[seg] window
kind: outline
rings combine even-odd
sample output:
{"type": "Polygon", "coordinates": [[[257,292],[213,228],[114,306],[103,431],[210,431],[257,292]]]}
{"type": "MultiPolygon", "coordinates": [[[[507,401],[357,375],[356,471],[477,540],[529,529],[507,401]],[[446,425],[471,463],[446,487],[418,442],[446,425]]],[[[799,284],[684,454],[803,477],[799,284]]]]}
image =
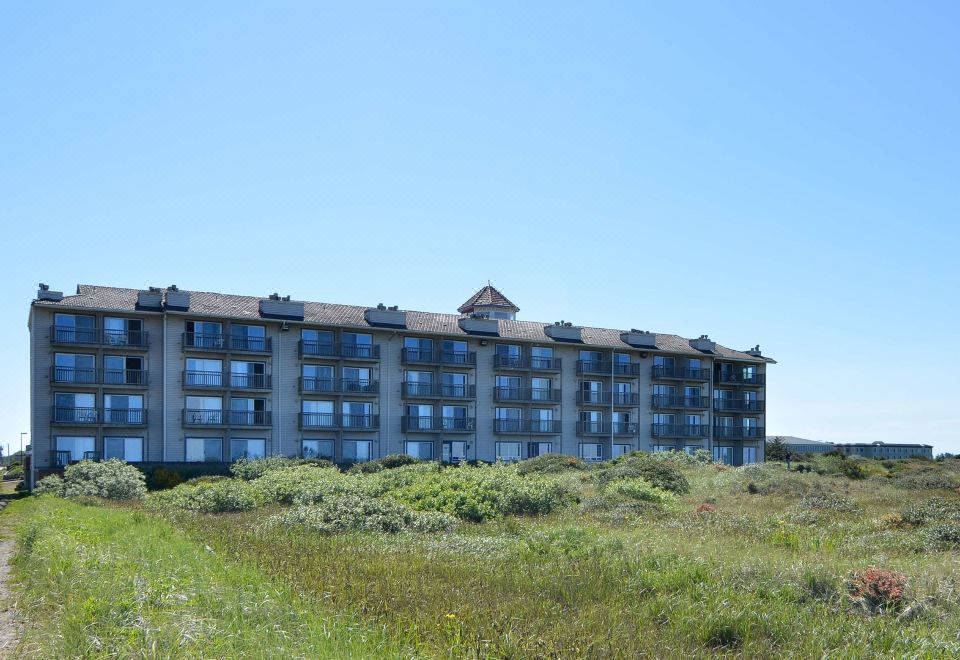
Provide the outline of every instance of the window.
{"type": "Polygon", "coordinates": [[[552,453],[553,450],[551,442],[532,442],[528,444],[528,454],[530,458],[546,454],[552,453]]]}
{"type": "Polygon", "coordinates": [[[430,396],[434,394],[433,380],[434,372],[424,371],[413,371],[407,370],[404,375],[404,389],[406,396],[430,396]]]}
{"type": "Polygon", "coordinates": [[[433,456],[434,445],[433,442],[425,441],[409,441],[405,443],[405,453],[414,458],[425,460],[432,460],[433,456]]]}
{"type": "Polygon", "coordinates": [[[110,317],[104,317],[104,343],[116,346],[128,345],[139,346],[144,344],[143,323],[141,319],[137,319],[110,317]]]}
{"type": "Polygon", "coordinates": [[[223,423],[222,408],[222,397],[187,396],[186,399],[186,422],[192,424],[212,424],[217,425],[223,423]]]}
{"type": "Polygon", "coordinates": [[[632,445],[628,444],[612,444],[612,458],[616,458],[630,453],[633,449],[632,445]]]}
{"type": "Polygon", "coordinates": [[[143,408],[143,395],[117,394],[104,394],[104,422],[119,424],[143,424],[145,420],[143,408]]]}
{"type": "Polygon", "coordinates": [[[347,462],[365,462],[371,460],[371,441],[354,440],[348,441],[346,439],[343,443],[343,460],[347,462]]]}
{"type": "Polygon", "coordinates": [[[368,402],[358,402],[344,401],[341,408],[342,416],[342,426],[347,427],[368,428],[372,427],[372,404],[368,402]]]}
{"type": "Polygon", "coordinates": [[[444,362],[454,364],[466,364],[468,361],[468,346],[466,341],[452,340],[443,340],[442,345],[443,354],[442,357],[444,362]]]}
{"type": "Polygon", "coordinates": [[[235,361],[231,361],[230,366],[231,387],[238,388],[262,389],[266,386],[265,369],[265,363],[261,362],[235,361]]]}
{"type": "Polygon", "coordinates": [[[60,422],[93,423],[97,422],[96,395],[89,393],[55,393],[55,400],[54,421],[60,422]]]}
{"type": "Polygon", "coordinates": [[[551,409],[541,409],[533,408],[530,412],[531,425],[530,428],[531,432],[536,432],[549,433],[554,432],[554,411],[551,409]]]}
{"type": "Polygon", "coordinates": [[[515,462],[521,460],[521,444],[518,442],[495,442],[496,460],[504,462],[515,462]]]}
{"type": "Polygon", "coordinates": [[[535,401],[553,401],[553,396],[552,379],[548,378],[541,378],[535,377],[531,379],[531,399],[535,401]]]}
{"type": "Polygon", "coordinates": [[[703,449],[702,445],[684,445],[684,452],[692,456],[696,451],[703,449]]]}
{"type": "Polygon", "coordinates": [[[746,417],[742,419],[743,431],[743,438],[755,438],[759,436],[758,419],[754,417],[746,417]]]}
{"type": "Polygon", "coordinates": [[[497,356],[513,358],[519,359],[522,354],[521,348],[519,345],[507,344],[497,344],[495,347],[495,353],[497,356]]]}
{"type": "Polygon", "coordinates": [[[654,406],[669,406],[673,405],[676,398],[676,387],[669,385],[654,385],[653,388],[654,406]]]}
{"type": "Polygon", "coordinates": [[[367,333],[343,332],[342,337],[342,356],[346,358],[371,358],[375,357],[372,342],[372,335],[367,333]]]}
{"type": "Polygon", "coordinates": [[[456,397],[463,398],[468,396],[467,382],[467,378],[466,374],[460,373],[443,372],[442,377],[442,395],[445,397],[456,397]]]}
{"type": "Polygon", "coordinates": [[[236,324],[231,324],[231,347],[233,350],[262,352],[267,350],[267,343],[265,330],[265,326],[236,324]]]}
{"type": "Polygon", "coordinates": [[[658,413],[653,415],[653,436],[659,436],[670,435],[675,432],[675,418],[673,414],[668,414],[658,413]]]}
{"type": "Polygon", "coordinates": [[[221,387],[223,378],[222,360],[213,359],[186,358],[185,385],[196,387],[221,387]]]}
{"type": "Polygon", "coordinates": [[[302,456],[305,458],[318,458],[330,460],[334,459],[334,440],[304,439],[302,442],[302,456]]]}
{"type": "Polygon", "coordinates": [[[266,400],[262,398],[237,398],[235,397],[230,399],[230,423],[233,425],[263,425],[267,423],[266,408],[266,400]]]}
{"type": "Polygon", "coordinates": [[[433,427],[433,405],[406,405],[407,423],[407,430],[431,430],[433,427]]]}
{"type": "Polygon", "coordinates": [[[732,465],[733,463],[733,447],[729,446],[714,446],[713,451],[713,458],[714,462],[732,465]]]}
{"type": "Polygon", "coordinates": [[[603,460],[602,445],[598,443],[581,443],[579,446],[579,458],[586,462],[598,462],[603,460]]]}
{"type": "Polygon", "coordinates": [[[581,400],[583,404],[599,404],[603,402],[602,387],[602,381],[580,381],[581,400]]]}
{"type": "Polygon", "coordinates": [[[579,421],[582,432],[591,433],[598,433],[603,431],[602,426],[602,412],[598,411],[579,411],[579,421]]]}
{"type": "Polygon", "coordinates": [[[94,316],[55,313],[54,340],[63,343],[98,343],[95,317],[94,316]]]}
{"type": "Polygon", "coordinates": [[[55,353],[53,376],[54,382],[73,383],[96,383],[95,359],[94,355],[65,353],[55,353]]]}
{"type": "Polygon", "coordinates": [[[334,401],[302,400],[302,425],[306,427],[330,427],[335,426],[334,419],[334,401]]]}
{"type": "Polygon", "coordinates": [[[334,356],[334,333],[330,331],[325,331],[314,329],[301,329],[301,351],[303,355],[312,356],[334,356]]]}
{"type": "Polygon", "coordinates": [[[686,414],[685,419],[686,431],[687,435],[698,436],[701,434],[701,416],[698,414],[686,414]]]}
{"type": "Polygon", "coordinates": [[[629,354],[619,353],[613,353],[614,372],[618,374],[632,374],[631,358],[629,354]]]}
{"type": "Polygon", "coordinates": [[[318,365],[304,364],[302,368],[302,390],[305,392],[330,392],[334,390],[334,367],[329,365],[318,365]]]}
{"type": "Polygon", "coordinates": [[[467,406],[454,406],[446,405],[442,407],[442,424],[444,429],[449,430],[468,430],[467,406]]]}
{"type": "Polygon", "coordinates": [[[370,391],[371,385],[371,372],[370,368],[343,367],[342,371],[343,387],[343,392],[366,392],[370,391]]]}
{"type": "Polygon", "coordinates": [[[627,433],[631,432],[631,416],[629,412],[612,412],[613,431],[616,433],[627,433]]]}
{"type": "Polygon", "coordinates": [[[128,462],[143,462],[143,437],[104,437],[104,460],[115,458],[128,462]]]}
{"type": "Polygon", "coordinates": [[[205,438],[189,437],[185,439],[186,451],[186,462],[222,462],[222,438],[205,438]]]}
{"type": "Polygon", "coordinates": [[[467,460],[467,443],[464,441],[448,441],[443,443],[442,448],[442,460],[446,463],[459,463],[467,460]]]}
{"type": "Polygon", "coordinates": [[[684,405],[688,407],[699,407],[701,400],[701,388],[698,386],[686,386],[684,389],[684,405]]]}
{"type": "Polygon", "coordinates": [[[495,410],[495,430],[506,432],[517,432],[521,430],[522,422],[522,408],[497,407],[495,410]]]}
{"type": "Polygon", "coordinates": [[[586,363],[589,368],[596,370],[600,368],[600,364],[603,359],[603,354],[598,351],[591,351],[581,350],[579,353],[579,359],[582,363],[586,363]]]}
{"type": "Polygon", "coordinates": [[[651,447],[651,453],[662,453],[669,452],[675,450],[675,448],[673,445],[653,444],[651,447]]]}
{"type": "Polygon", "coordinates": [[[535,346],[530,348],[531,358],[531,367],[534,369],[549,369],[554,368],[554,352],[552,347],[545,347],[535,346]]]}
{"type": "Polygon", "coordinates": [[[757,447],[749,447],[745,446],[743,449],[743,464],[752,464],[757,462],[757,447]]]}
{"type": "Polygon", "coordinates": [[[103,383],[108,384],[131,385],[143,385],[147,384],[143,357],[138,356],[106,355],[103,357],[104,377],[103,383]]]}
{"type": "Polygon", "coordinates": [[[87,456],[93,454],[95,450],[95,438],[90,436],[58,436],[56,439],[56,446],[57,454],[55,458],[56,465],[65,465],[71,462],[83,460],[87,456]]]}
{"type": "Polygon", "coordinates": [[[406,360],[416,362],[429,362],[433,360],[433,340],[428,338],[405,337],[403,353],[406,360]]]}
{"type": "Polygon", "coordinates": [[[187,320],[185,324],[186,335],[185,340],[185,345],[191,347],[200,348],[221,349],[225,346],[222,333],[222,324],[218,322],[202,321],[193,321],[187,320]]]}
{"type": "Polygon", "coordinates": [[[257,459],[265,457],[265,439],[241,439],[231,438],[230,443],[230,451],[231,461],[235,461],[241,459],[257,459]]]}
{"type": "Polygon", "coordinates": [[[497,400],[506,401],[516,401],[522,399],[521,384],[521,378],[514,376],[503,376],[499,375],[495,377],[495,383],[497,400]]]}

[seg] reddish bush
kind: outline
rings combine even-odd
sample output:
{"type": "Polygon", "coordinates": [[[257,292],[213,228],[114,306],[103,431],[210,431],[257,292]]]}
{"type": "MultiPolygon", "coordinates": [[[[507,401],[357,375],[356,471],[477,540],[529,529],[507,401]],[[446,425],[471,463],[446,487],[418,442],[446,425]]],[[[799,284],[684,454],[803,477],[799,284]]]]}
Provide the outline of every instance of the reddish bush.
{"type": "Polygon", "coordinates": [[[848,584],[848,592],[852,600],[860,604],[870,611],[879,611],[885,609],[896,609],[902,604],[907,580],[906,576],[898,572],[872,567],[866,570],[855,572],[848,584]]]}
{"type": "Polygon", "coordinates": [[[707,514],[716,512],[716,507],[714,505],[707,503],[703,503],[697,506],[696,511],[699,514],[707,514]]]}

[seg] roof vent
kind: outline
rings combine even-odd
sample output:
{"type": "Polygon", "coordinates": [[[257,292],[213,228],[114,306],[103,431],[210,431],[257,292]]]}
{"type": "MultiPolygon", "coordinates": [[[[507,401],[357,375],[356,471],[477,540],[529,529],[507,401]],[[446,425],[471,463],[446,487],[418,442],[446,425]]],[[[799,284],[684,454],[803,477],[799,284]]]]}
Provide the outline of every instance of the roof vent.
{"type": "Polygon", "coordinates": [[[269,295],[269,300],[277,301],[281,300],[281,298],[277,292],[273,293],[269,295]]]}
{"type": "Polygon", "coordinates": [[[63,293],[60,291],[51,291],[49,285],[40,282],[38,289],[37,300],[56,302],[62,301],[63,297],[63,293]]]}
{"type": "Polygon", "coordinates": [[[305,307],[303,302],[289,300],[289,297],[282,298],[276,293],[270,295],[268,299],[261,299],[259,305],[259,310],[261,317],[268,318],[303,321],[305,314],[305,307]]]}
{"type": "Polygon", "coordinates": [[[756,357],[762,357],[759,344],[751,349],[744,352],[747,354],[756,357]]]}
{"type": "Polygon", "coordinates": [[[657,334],[644,330],[632,329],[628,332],[624,332],[620,334],[621,341],[631,346],[642,348],[657,348],[657,334]]]}
{"type": "Polygon", "coordinates": [[[399,310],[398,306],[386,307],[382,303],[374,308],[368,308],[364,313],[364,317],[368,324],[375,326],[382,326],[396,328],[406,328],[406,312],[399,310]]]}
{"type": "Polygon", "coordinates": [[[552,325],[545,326],[544,329],[545,334],[556,341],[577,342],[582,342],[581,327],[575,326],[570,322],[560,321],[552,325]]]}
{"type": "Polygon", "coordinates": [[[175,285],[171,285],[168,287],[168,291],[178,292],[179,290],[177,286],[178,285],[173,284],[175,285]]]}
{"type": "Polygon", "coordinates": [[[380,304],[379,302],[376,308],[378,310],[383,311],[387,309],[385,305],[381,302],[380,304]]]}
{"type": "Polygon", "coordinates": [[[698,338],[689,340],[689,345],[695,349],[704,352],[713,352],[716,348],[716,343],[709,339],[708,335],[704,334],[698,338]]]}

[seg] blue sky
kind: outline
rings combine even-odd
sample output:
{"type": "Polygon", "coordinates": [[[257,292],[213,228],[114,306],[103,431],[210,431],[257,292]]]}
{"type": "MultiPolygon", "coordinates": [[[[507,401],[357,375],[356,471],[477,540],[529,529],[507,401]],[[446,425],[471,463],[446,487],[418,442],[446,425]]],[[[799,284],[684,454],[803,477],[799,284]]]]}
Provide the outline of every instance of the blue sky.
{"type": "Polygon", "coordinates": [[[0,217],[2,225],[0,352],[8,369],[0,384],[0,443],[14,442],[28,426],[27,307],[40,281],[70,292],[78,282],[137,287],[167,285],[259,295],[275,291],[306,299],[451,312],[489,278],[521,307],[521,318],[709,336],[734,348],[759,344],[780,363],[769,372],[767,432],[836,441],[924,441],[943,451],[960,451],[953,351],[960,343],[958,221],[960,206],[960,5],[946,2],[662,3],[381,3],[55,3],[6,3],[0,10],[0,217]]]}

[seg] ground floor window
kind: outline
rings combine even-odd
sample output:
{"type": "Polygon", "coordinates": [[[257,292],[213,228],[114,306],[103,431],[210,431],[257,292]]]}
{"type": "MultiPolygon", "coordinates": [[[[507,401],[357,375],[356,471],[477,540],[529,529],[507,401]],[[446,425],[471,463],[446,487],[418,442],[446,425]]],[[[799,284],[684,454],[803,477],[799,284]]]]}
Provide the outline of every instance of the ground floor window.
{"type": "Polygon", "coordinates": [[[517,442],[496,442],[496,457],[497,461],[510,462],[520,461],[521,457],[521,443],[517,442]]]}
{"type": "Polygon", "coordinates": [[[531,458],[545,454],[552,453],[552,442],[531,442],[528,446],[528,454],[531,458]]]}
{"type": "Polygon", "coordinates": [[[632,445],[626,444],[612,444],[612,458],[616,458],[624,455],[630,453],[633,449],[632,445]]]}
{"type": "Polygon", "coordinates": [[[222,438],[212,438],[193,437],[185,439],[186,449],[186,456],[185,460],[188,462],[222,462],[222,438]]]}
{"type": "Polygon", "coordinates": [[[450,441],[443,443],[442,461],[446,463],[459,463],[467,460],[467,443],[464,441],[450,441]]]}
{"type": "Polygon", "coordinates": [[[433,456],[434,446],[433,442],[425,441],[410,441],[405,443],[405,453],[414,458],[425,460],[432,460],[433,456]]]}
{"type": "Polygon", "coordinates": [[[104,460],[115,458],[128,462],[143,462],[143,437],[104,437],[104,460]]]}
{"type": "Polygon", "coordinates": [[[733,464],[733,447],[729,446],[714,446],[713,451],[713,458],[714,462],[728,464],[733,464]]]}
{"type": "Polygon", "coordinates": [[[346,462],[365,462],[371,460],[372,446],[372,442],[367,440],[345,440],[342,445],[343,449],[343,460],[346,462]]]}
{"type": "Polygon", "coordinates": [[[266,457],[265,446],[266,442],[265,439],[234,439],[230,440],[230,447],[231,461],[235,461],[241,459],[247,459],[252,460],[266,457]]]}
{"type": "Polygon", "coordinates": [[[672,451],[676,448],[671,445],[653,444],[655,445],[651,445],[651,453],[660,453],[672,451]]]}
{"type": "Polygon", "coordinates": [[[302,442],[302,457],[310,459],[321,459],[334,460],[334,440],[304,439],[302,442]]]}
{"type": "Polygon", "coordinates": [[[602,444],[597,443],[581,443],[579,446],[579,456],[583,461],[590,462],[598,462],[603,460],[602,444]]]}
{"type": "Polygon", "coordinates": [[[697,451],[703,449],[702,445],[686,445],[684,448],[685,453],[692,455],[697,451]]]}
{"type": "Polygon", "coordinates": [[[95,438],[91,436],[60,436],[56,438],[56,448],[57,452],[54,462],[57,465],[65,465],[71,462],[83,460],[87,454],[92,454],[95,450],[95,438]]]}
{"type": "Polygon", "coordinates": [[[743,464],[752,464],[757,462],[757,447],[743,447],[743,464]]]}

